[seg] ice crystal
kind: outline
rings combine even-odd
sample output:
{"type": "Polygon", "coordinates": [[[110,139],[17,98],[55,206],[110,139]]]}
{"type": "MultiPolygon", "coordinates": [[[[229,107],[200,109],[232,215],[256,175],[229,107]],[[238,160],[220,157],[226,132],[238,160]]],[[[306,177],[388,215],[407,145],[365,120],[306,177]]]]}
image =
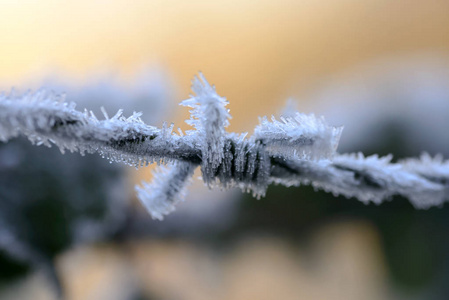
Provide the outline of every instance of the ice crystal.
{"type": "Polygon", "coordinates": [[[407,197],[416,208],[427,208],[441,204],[448,200],[447,185],[433,182],[415,173],[408,170],[401,164],[391,163],[391,155],[380,157],[376,155],[365,157],[362,153],[336,155],[333,160],[321,160],[317,161],[303,160],[291,160],[284,163],[290,168],[290,172],[285,173],[279,169],[274,172],[275,177],[272,182],[290,186],[296,186],[302,184],[310,184],[316,188],[322,189],[335,195],[342,195],[349,198],[354,197],[365,203],[372,202],[379,204],[386,199],[390,199],[394,195],[401,195],[407,197]]]}
{"type": "Polygon", "coordinates": [[[191,177],[196,166],[193,164],[186,162],[177,162],[170,166],[160,166],[154,174],[154,178],[152,183],[142,182],[142,187],[136,186],[137,195],[139,199],[149,212],[153,218],[162,220],[164,216],[175,210],[175,205],[184,199],[186,191],[186,187],[191,177]]]}
{"type": "Polygon", "coordinates": [[[254,138],[266,146],[267,151],[271,154],[291,158],[296,157],[300,159],[315,159],[329,158],[335,153],[343,127],[334,127],[327,125],[323,117],[317,119],[313,114],[307,115],[296,112],[294,115],[281,117],[279,122],[273,115],[270,122],[266,117],[260,118],[260,124],[255,129],[254,138]]]}
{"type": "Polygon", "coordinates": [[[191,119],[185,122],[193,127],[197,130],[193,133],[198,136],[197,140],[202,150],[202,168],[203,176],[207,183],[210,184],[209,179],[212,179],[215,172],[222,163],[225,156],[225,129],[229,124],[228,118],[231,118],[229,111],[226,107],[228,103],[225,98],[219,96],[216,92],[215,87],[210,85],[200,72],[199,77],[195,77],[192,84],[192,90],[195,94],[188,99],[181,102],[181,105],[191,107],[191,119]]]}
{"type": "Polygon", "coordinates": [[[255,129],[254,135],[247,139],[246,134],[227,133],[225,129],[228,125],[230,117],[226,99],[218,95],[201,73],[193,82],[192,89],[195,95],[180,104],[192,107],[191,118],[186,122],[196,128],[183,134],[182,130],[174,131],[174,125],[165,123],[161,129],[144,124],[138,112],[126,119],[120,111],[111,118],[103,111],[104,118],[99,121],[93,113],[76,111],[74,104],[64,102],[62,98],[40,92],[19,97],[1,97],[0,102],[0,139],[4,141],[23,133],[34,143],[48,145],[55,144],[63,151],[96,152],[113,161],[122,162],[138,167],[152,163],[173,164],[170,168],[158,172],[153,182],[136,188],[138,196],[153,218],[160,219],[172,211],[177,203],[183,198],[185,186],[197,166],[201,167],[203,181],[207,186],[226,188],[237,187],[258,197],[264,196],[269,183],[279,183],[287,186],[307,184],[334,194],[357,198],[364,203],[373,202],[378,204],[394,195],[406,196],[416,208],[426,208],[441,204],[448,200],[449,164],[438,157],[433,159],[424,154],[419,161],[411,159],[396,163],[391,163],[391,156],[382,157],[374,156],[365,157],[361,154],[337,154],[336,150],[342,128],[329,126],[323,118],[298,113],[290,114],[279,119],[272,117],[270,122],[266,117],[260,119],[260,123],[255,129]]]}
{"type": "Polygon", "coordinates": [[[401,161],[405,169],[416,173],[432,181],[435,181],[441,183],[449,183],[449,161],[444,161],[442,156],[440,155],[433,157],[426,153],[423,153],[419,159],[408,159],[401,161]]]}
{"type": "Polygon", "coordinates": [[[49,146],[54,143],[63,153],[67,150],[72,152],[89,153],[97,152],[102,156],[117,162],[122,162],[136,167],[150,163],[164,161],[169,161],[174,158],[172,148],[176,146],[176,137],[164,135],[164,130],[144,124],[140,118],[141,113],[135,113],[128,117],[123,117],[121,109],[111,118],[104,112],[104,119],[99,120],[93,113],[86,110],[82,112],[75,110],[75,104],[65,101],[61,97],[40,91],[36,93],[29,93],[21,97],[11,97],[3,96],[0,100],[0,140],[5,141],[22,133],[26,135],[32,143],[49,146]]]}
{"type": "Polygon", "coordinates": [[[224,144],[225,154],[222,163],[213,175],[213,177],[206,180],[202,179],[207,183],[213,182],[215,186],[225,188],[234,187],[238,187],[258,198],[264,196],[269,183],[270,169],[270,159],[268,154],[265,150],[263,146],[246,138],[246,134],[239,135],[235,134],[228,134],[224,144]]]}

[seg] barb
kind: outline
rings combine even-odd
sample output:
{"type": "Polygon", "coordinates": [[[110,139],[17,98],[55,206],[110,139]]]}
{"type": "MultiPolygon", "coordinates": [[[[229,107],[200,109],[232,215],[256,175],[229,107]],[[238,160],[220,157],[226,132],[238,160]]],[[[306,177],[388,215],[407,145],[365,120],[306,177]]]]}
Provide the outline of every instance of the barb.
{"type": "Polygon", "coordinates": [[[136,190],[138,197],[142,203],[150,213],[153,218],[162,220],[164,216],[175,210],[175,205],[184,200],[185,192],[186,194],[186,186],[195,169],[196,165],[186,162],[179,162],[170,166],[166,166],[154,174],[155,178],[151,184],[142,181],[142,187],[136,186],[136,190]]]}
{"type": "Polygon", "coordinates": [[[215,91],[215,87],[210,85],[200,72],[199,77],[195,77],[192,83],[192,89],[196,96],[192,96],[188,99],[181,102],[180,105],[194,108],[190,111],[191,115],[191,119],[185,122],[193,127],[197,130],[190,132],[197,136],[198,143],[201,148],[202,156],[202,171],[205,182],[209,186],[213,185],[213,175],[222,163],[225,156],[225,139],[226,133],[225,129],[229,124],[230,115],[229,110],[225,108],[228,103],[225,98],[219,96],[215,91]]]}
{"type": "Polygon", "coordinates": [[[225,107],[228,102],[217,94],[214,87],[201,75],[193,81],[194,96],[182,102],[183,105],[193,107],[192,118],[187,122],[196,128],[184,134],[173,132],[173,124],[158,128],[144,124],[138,112],[125,119],[120,110],[110,119],[106,113],[101,121],[93,113],[76,111],[74,104],[66,102],[60,97],[42,92],[16,97],[1,96],[0,101],[0,140],[5,141],[20,134],[26,135],[33,143],[49,146],[54,144],[63,150],[96,153],[112,161],[125,163],[137,167],[153,163],[175,163],[172,169],[156,177],[155,182],[137,188],[138,196],[154,218],[161,219],[173,210],[184,194],[184,188],[197,166],[201,167],[204,182],[210,187],[228,188],[235,186],[259,198],[264,195],[269,184],[273,183],[294,186],[305,184],[339,195],[356,198],[365,203],[373,202],[378,204],[394,195],[402,195],[408,198],[417,209],[441,205],[449,199],[449,162],[423,155],[420,159],[410,159],[397,163],[391,163],[391,156],[380,158],[376,156],[365,157],[361,154],[335,154],[342,128],[329,126],[323,118],[296,113],[277,120],[272,116],[271,122],[265,117],[260,119],[261,124],[256,127],[254,136],[247,138],[247,134],[226,133],[225,128],[228,124],[229,112],[225,107]]]}

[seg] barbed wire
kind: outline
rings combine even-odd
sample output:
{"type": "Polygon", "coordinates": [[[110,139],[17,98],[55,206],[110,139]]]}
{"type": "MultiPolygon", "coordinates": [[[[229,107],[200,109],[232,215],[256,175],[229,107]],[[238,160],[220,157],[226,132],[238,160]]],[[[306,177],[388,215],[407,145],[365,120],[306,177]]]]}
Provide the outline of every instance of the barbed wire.
{"type": "Polygon", "coordinates": [[[258,198],[264,196],[267,188],[272,183],[293,186],[307,184],[334,194],[357,198],[364,203],[373,202],[378,204],[394,195],[406,196],[417,209],[441,205],[449,199],[449,162],[439,157],[433,158],[425,154],[417,159],[408,159],[395,163],[391,162],[392,156],[380,157],[376,155],[367,157],[360,154],[337,154],[336,149],[343,128],[329,126],[323,118],[297,113],[278,119],[262,117],[253,136],[247,138],[247,134],[226,133],[225,128],[229,123],[230,111],[224,107],[229,103],[217,93],[201,74],[193,80],[194,96],[181,103],[192,108],[191,113],[192,118],[187,122],[196,129],[184,133],[180,130],[174,132],[174,125],[165,123],[161,128],[147,125],[140,119],[141,113],[135,113],[126,119],[120,109],[111,119],[103,109],[104,119],[98,119],[93,113],[86,110],[82,112],[76,110],[74,103],[66,102],[64,98],[41,91],[20,96],[2,96],[0,100],[0,140],[6,141],[19,135],[26,135],[33,144],[49,146],[56,145],[63,152],[97,153],[112,161],[139,167],[154,163],[169,165],[163,172],[159,172],[152,184],[143,183],[141,187],[136,188],[138,196],[153,218],[159,219],[174,210],[175,204],[182,200],[187,185],[196,167],[201,167],[203,181],[210,187],[219,187],[223,188],[238,187],[258,198]]]}

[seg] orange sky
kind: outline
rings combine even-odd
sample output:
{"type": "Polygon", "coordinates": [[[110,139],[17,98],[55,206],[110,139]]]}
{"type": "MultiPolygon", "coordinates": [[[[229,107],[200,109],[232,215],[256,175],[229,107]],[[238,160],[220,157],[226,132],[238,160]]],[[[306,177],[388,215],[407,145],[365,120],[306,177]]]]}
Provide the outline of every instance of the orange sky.
{"type": "Polygon", "coordinates": [[[217,86],[218,92],[229,99],[234,125],[249,131],[257,121],[257,116],[272,113],[290,96],[299,96],[306,91],[322,84],[326,77],[360,63],[379,57],[425,52],[446,53],[449,49],[449,2],[440,0],[427,1],[335,0],[227,1],[190,1],[168,0],[142,1],[3,1],[0,13],[0,86],[18,85],[25,80],[32,80],[46,73],[56,71],[75,79],[81,79],[100,70],[111,70],[125,75],[134,73],[142,64],[164,67],[180,89],[178,94],[181,100],[188,95],[191,78],[200,70],[217,86]]]}

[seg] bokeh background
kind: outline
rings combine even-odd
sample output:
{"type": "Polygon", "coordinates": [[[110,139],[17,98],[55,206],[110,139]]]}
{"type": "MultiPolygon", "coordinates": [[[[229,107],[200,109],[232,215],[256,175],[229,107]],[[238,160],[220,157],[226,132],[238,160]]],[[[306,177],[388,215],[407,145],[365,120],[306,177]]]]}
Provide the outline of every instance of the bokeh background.
{"type": "MultiPolygon", "coordinates": [[[[42,1],[0,1],[0,88],[13,93],[44,87],[96,112],[101,105],[111,114],[122,106],[128,114],[135,110],[143,111],[145,122],[159,127],[165,120],[185,129],[189,111],[176,104],[189,96],[191,78],[200,71],[216,86],[219,94],[227,97],[233,118],[228,131],[252,131],[260,116],[281,114],[287,98],[293,98],[297,110],[325,116],[329,123],[345,126],[339,152],[393,153],[396,158],[418,155],[424,151],[449,157],[449,2],[442,0],[387,1],[375,0],[181,1],[177,0],[119,1],[42,1]]],[[[0,146],[0,299],[7,299],[242,299],[447,299],[449,275],[449,206],[417,212],[405,199],[398,197],[378,206],[313,191],[310,187],[288,188],[271,186],[265,199],[257,200],[238,191],[211,191],[197,182],[177,211],[162,222],[152,221],[134,197],[133,184],[152,177],[149,169],[138,170],[111,164],[95,156],[60,155],[58,150],[31,146],[21,138],[0,146]]]]}

